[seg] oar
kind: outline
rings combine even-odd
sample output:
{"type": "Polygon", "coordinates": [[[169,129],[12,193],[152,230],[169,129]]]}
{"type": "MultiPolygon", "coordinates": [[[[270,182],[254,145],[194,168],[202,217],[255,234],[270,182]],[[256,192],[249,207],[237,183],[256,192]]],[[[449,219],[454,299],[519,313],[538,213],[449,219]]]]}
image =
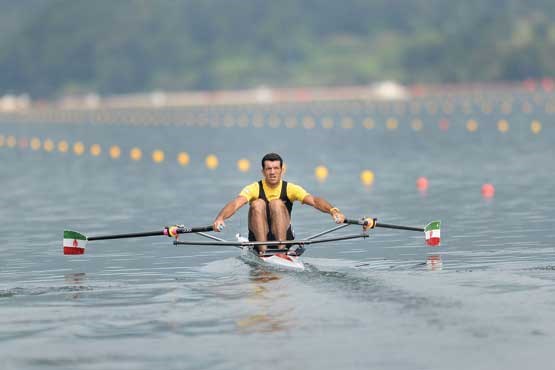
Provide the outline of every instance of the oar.
{"type": "Polygon", "coordinates": [[[347,219],[346,218],[344,222],[348,224],[355,224],[363,226],[364,229],[370,228],[377,227],[395,229],[412,231],[425,232],[425,240],[427,245],[435,247],[440,245],[441,238],[441,234],[440,230],[441,226],[441,221],[433,221],[427,224],[424,228],[408,226],[396,225],[390,224],[378,223],[376,219],[363,218],[359,220],[347,219]],[[373,227],[368,227],[368,226],[373,224],[373,227]]]}
{"type": "Polygon", "coordinates": [[[102,240],[145,237],[154,236],[164,236],[175,237],[179,234],[204,232],[213,230],[213,225],[198,227],[186,227],[183,225],[175,225],[173,226],[165,226],[162,230],[146,232],[119,234],[105,235],[88,237],[81,233],[76,231],[64,230],[63,239],[63,250],[65,255],[69,255],[84,254],[85,248],[88,241],[102,240]]]}

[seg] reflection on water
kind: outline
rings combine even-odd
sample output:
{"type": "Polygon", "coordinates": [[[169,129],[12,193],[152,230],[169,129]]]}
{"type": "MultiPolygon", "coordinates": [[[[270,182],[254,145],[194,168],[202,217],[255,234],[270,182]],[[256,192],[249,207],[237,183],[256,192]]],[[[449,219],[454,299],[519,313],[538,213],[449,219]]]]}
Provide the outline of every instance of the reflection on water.
{"type": "Polygon", "coordinates": [[[250,315],[242,319],[237,321],[237,325],[239,332],[243,333],[264,332],[266,333],[283,331],[287,329],[288,327],[286,320],[280,319],[272,316],[266,313],[262,313],[260,314],[256,314],[250,315]]]}
{"type": "Polygon", "coordinates": [[[429,271],[438,271],[442,270],[443,264],[441,257],[441,255],[437,254],[439,255],[428,255],[426,261],[426,265],[429,271]]]}
{"type": "Polygon", "coordinates": [[[84,288],[84,284],[86,280],[86,273],[80,272],[82,273],[70,273],[64,275],[64,280],[67,287],[72,288],[78,288],[72,294],[68,295],[68,299],[78,300],[81,296],[81,291],[85,290],[84,288]]]}
{"type": "MultiPolygon", "coordinates": [[[[383,259],[362,263],[355,263],[352,267],[359,269],[367,270],[368,269],[377,271],[380,270],[401,271],[405,270],[412,271],[421,271],[424,267],[428,271],[439,271],[443,270],[443,260],[441,254],[428,254],[422,257],[419,256],[418,259],[410,261],[399,261],[383,259]]],[[[314,271],[318,271],[316,268],[314,271]]]]}
{"type": "Polygon", "coordinates": [[[82,285],[85,280],[86,282],[86,273],[80,272],[82,273],[73,273],[65,274],[64,276],[64,280],[67,285],[82,285]]]}
{"type": "Polygon", "coordinates": [[[277,284],[283,278],[276,272],[270,271],[260,267],[253,267],[249,275],[249,279],[251,283],[250,292],[247,297],[247,301],[254,306],[256,312],[236,321],[240,333],[249,333],[260,332],[264,333],[277,332],[286,330],[290,327],[291,321],[286,319],[294,307],[283,306],[283,302],[288,301],[286,288],[277,284]],[[279,300],[279,305],[275,308],[279,300]]]}

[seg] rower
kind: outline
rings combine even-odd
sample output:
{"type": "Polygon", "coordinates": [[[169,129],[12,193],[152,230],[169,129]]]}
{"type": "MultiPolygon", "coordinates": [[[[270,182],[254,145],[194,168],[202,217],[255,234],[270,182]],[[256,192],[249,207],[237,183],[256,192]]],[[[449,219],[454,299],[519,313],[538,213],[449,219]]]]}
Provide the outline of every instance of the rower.
{"type": "MultiPolygon", "coordinates": [[[[340,224],[344,222],[345,217],[339,209],[331,205],[327,200],[310,194],[302,187],[282,179],[283,169],[283,161],[280,155],[275,153],[268,153],[261,160],[263,179],[245,186],[236,198],[225,205],[216,217],[213,223],[214,231],[219,232],[225,225],[225,220],[229,218],[240,208],[246,204],[250,204],[248,220],[250,241],[275,241],[293,240],[294,236],[291,226],[291,214],[293,203],[297,201],[311,206],[323,212],[331,215],[336,223],[340,224]]],[[[264,255],[266,248],[264,244],[258,247],[259,255],[264,255]]],[[[286,245],[278,245],[279,249],[284,249],[286,245]]]]}

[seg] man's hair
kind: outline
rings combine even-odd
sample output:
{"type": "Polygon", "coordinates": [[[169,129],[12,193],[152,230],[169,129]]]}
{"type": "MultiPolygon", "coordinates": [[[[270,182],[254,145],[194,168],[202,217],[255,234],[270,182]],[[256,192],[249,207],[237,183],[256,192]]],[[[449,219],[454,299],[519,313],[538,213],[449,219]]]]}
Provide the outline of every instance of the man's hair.
{"type": "Polygon", "coordinates": [[[280,155],[276,153],[268,153],[263,157],[261,162],[262,168],[263,170],[264,168],[264,162],[267,161],[279,161],[280,163],[280,167],[284,166],[283,165],[283,161],[280,155]]]}

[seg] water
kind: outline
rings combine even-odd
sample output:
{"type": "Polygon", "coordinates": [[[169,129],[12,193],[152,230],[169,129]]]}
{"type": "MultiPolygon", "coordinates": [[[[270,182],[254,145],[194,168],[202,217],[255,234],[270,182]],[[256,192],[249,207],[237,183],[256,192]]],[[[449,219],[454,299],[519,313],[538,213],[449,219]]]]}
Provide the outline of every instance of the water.
{"type": "MultiPolygon", "coordinates": [[[[260,127],[171,124],[164,125],[100,124],[84,120],[73,123],[2,122],[0,135],[69,141],[70,153],[0,146],[2,185],[0,200],[0,369],[204,369],[337,369],[496,369],[549,368],[555,341],[555,219],[553,130],[550,115],[539,108],[553,97],[513,97],[514,113],[466,113],[459,109],[449,114],[426,112],[427,102],[409,102],[407,108],[422,104],[422,113],[390,112],[395,106],[334,105],[321,112],[311,106],[288,108],[299,124],[294,128],[268,126],[268,111],[260,127]],[[298,273],[267,270],[244,263],[234,248],[206,247],[173,247],[170,240],[160,237],[91,242],[84,256],[62,256],[61,248],[62,229],[74,229],[92,235],[158,230],[163,226],[181,222],[192,226],[209,224],[222,206],[246,184],[259,179],[259,158],[268,151],[279,151],[287,162],[286,178],[329,200],[351,218],[373,216],[385,223],[420,226],[436,218],[443,221],[441,248],[424,247],[422,234],[377,228],[370,239],[309,247],[304,257],[309,271],[298,273]],[[75,141],[102,146],[103,152],[98,158],[86,153],[80,156],[70,152],[75,141]],[[375,172],[375,182],[370,188],[360,184],[359,173],[366,168],[375,172]],[[427,176],[431,186],[424,195],[414,188],[417,176],[427,176]],[[329,178],[320,184],[313,175],[316,165],[327,165],[329,178]],[[484,199],[479,190],[486,181],[496,185],[494,198],[484,199]],[[205,169],[204,157],[215,153],[221,162],[216,170],[205,169]],[[143,150],[143,159],[134,163],[125,154],[136,145],[143,150]],[[179,151],[186,151],[192,160],[185,168],[173,160],[179,151]],[[165,162],[156,164],[148,157],[153,149],[165,150],[165,162]],[[234,164],[242,157],[252,162],[251,170],[241,174],[234,164]],[[534,113],[523,113],[518,109],[520,100],[537,104],[534,113]],[[120,145],[123,156],[111,160],[106,152],[110,145],[120,145]],[[541,120],[544,129],[536,136],[528,128],[532,119],[541,120]],[[477,133],[465,130],[467,119],[475,119],[481,124],[477,133]],[[503,117],[511,124],[509,132],[498,132],[496,122],[503,117]],[[397,130],[387,130],[384,123],[389,116],[399,120],[397,130]],[[375,118],[375,129],[362,128],[361,123],[367,115],[375,118]],[[424,122],[422,131],[412,131],[409,123],[416,117],[424,122]],[[318,126],[325,116],[337,122],[332,130],[318,126]],[[315,118],[316,128],[304,128],[302,122],[307,115],[315,118]],[[343,116],[352,117],[354,128],[340,128],[343,116]],[[436,122],[446,117],[450,124],[448,131],[438,129],[436,122]]],[[[294,223],[298,236],[306,236],[332,226],[330,217],[298,204],[294,208],[294,223]]],[[[246,229],[246,208],[232,218],[222,236],[229,238],[246,229]]],[[[456,109],[468,100],[454,100],[456,109]]],[[[477,112],[480,100],[471,102],[477,112]]]]}

